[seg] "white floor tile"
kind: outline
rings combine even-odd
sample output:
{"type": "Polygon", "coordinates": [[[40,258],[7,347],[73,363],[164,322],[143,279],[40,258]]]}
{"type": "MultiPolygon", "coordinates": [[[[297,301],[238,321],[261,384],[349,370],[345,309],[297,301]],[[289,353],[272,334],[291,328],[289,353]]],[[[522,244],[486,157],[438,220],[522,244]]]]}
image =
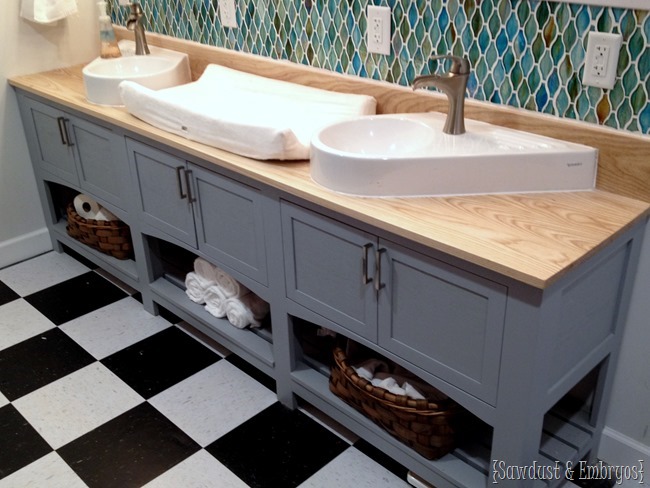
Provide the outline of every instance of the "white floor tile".
{"type": "Polygon", "coordinates": [[[144,486],[143,488],[168,488],[172,487],[195,488],[249,488],[246,484],[206,451],[202,450],[179,464],[144,486]]]}
{"type": "Polygon", "coordinates": [[[20,295],[25,296],[44,289],[89,271],[89,268],[67,254],[59,253],[53,251],[23,262],[0,270],[0,281],[2,281],[20,295]]]}
{"type": "Polygon", "coordinates": [[[51,446],[56,449],[143,402],[143,398],[139,395],[103,365],[97,362],[62,378],[13,402],[16,408],[51,446]]]}
{"type": "Polygon", "coordinates": [[[8,404],[9,404],[9,400],[0,392],[0,408],[8,404]]]}
{"type": "Polygon", "coordinates": [[[398,488],[412,488],[406,481],[401,479],[356,449],[351,447],[337,457],[300,485],[299,488],[321,488],[325,487],[348,488],[379,488],[383,487],[398,488]]]}
{"type": "Polygon", "coordinates": [[[171,325],[160,316],[154,316],[145,311],[137,300],[127,297],[123,299],[66,323],[59,327],[63,331],[98,359],[103,359],[109,355],[165,329],[171,325]]]}
{"type": "Polygon", "coordinates": [[[87,486],[67,464],[63,460],[57,453],[52,452],[45,456],[25,467],[0,480],[0,488],[41,488],[45,487],[50,488],[87,488],[87,486]]]}
{"type": "Polygon", "coordinates": [[[204,447],[277,401],[274,393],[225,360],[220,361],[150,399],[149,402],[176,424],[198,443],[204,447]]]}
{"type": "Polygon", "coordinates": [[[18,299],[0,306],[0,350],[7,348],[25,340],[35,335],[51,329],[56,326],[48,319],[23,299],[18,299]]]}

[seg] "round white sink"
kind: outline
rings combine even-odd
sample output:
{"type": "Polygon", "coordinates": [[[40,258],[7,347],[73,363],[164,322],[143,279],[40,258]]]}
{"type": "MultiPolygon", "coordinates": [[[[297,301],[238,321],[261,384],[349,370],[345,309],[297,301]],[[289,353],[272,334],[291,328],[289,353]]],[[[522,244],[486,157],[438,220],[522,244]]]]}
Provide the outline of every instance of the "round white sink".
{"type": "Polygon", "coordinates": [[[177,62],[172,59],[147,55],[149,56],[137,56],[123,57],[111,59],[104,59],[87,67],[86,72],[89,76],[112,78],[127,79],[135,80],[139,77],[155,77],[163,75],[167,72],[172,71],[177,62]]]}
{"type": "MultiPolygon", "coordinates": [[[[90,102],[103,105],[119,106],[123,105],[119,90],[119,84],[126,80],[133,81],[149,88],[157,90],[191,82],[188,56],[186,54],[159,48],[152,46],[150,55],[124,55],[118,58],[107,59],[97,58],[84,67],[82,71],[87,98],[90,102]]],[[[129,41],[120,41],[120,48],[123,53],[129,53],[133,51],[128,46],[129,41]]]]}
{"type": "Polygon", "coordinates": [[[432,139],[432,129],[423,123],[403,118],[392,118],[369,117],[361,119],[346,121],[324,128],[311,144],[342,155],[378,157],[389,157],[412,153],[429,145],[432,139]]]}

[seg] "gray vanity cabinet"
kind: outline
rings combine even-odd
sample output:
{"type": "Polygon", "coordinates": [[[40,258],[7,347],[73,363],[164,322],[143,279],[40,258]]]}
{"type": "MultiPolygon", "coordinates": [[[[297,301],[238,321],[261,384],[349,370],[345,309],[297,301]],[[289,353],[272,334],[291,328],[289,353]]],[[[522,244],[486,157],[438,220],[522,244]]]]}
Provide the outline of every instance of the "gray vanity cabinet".
{"type": "Polygon", "coordinates": [[[21,108],[27,136],[30,140],[30,148],[32,159],[44,173],[44,177],[50,175],[123,210],[128,210],[126,199],[128,195],[129,179],[128,161],[125,156],[123,137],[114,133],[111,129],[86,120],[32,99],[24,98],[21,108]]]}
{"type": "Polygon", "coordinates": [[[506,287],[332,219],[288,203],[283,203],[282,210],[287,292],[288,298],[325,317],[344,329],[391,352],[443,380],[454,384],[483,401],[494,404],[496,400],[501,342],[505,317],[507,291],[506,287]]]}
{"type": "Polygon", "coordinates": [[[505,318],[507,290],[504,286],[391,242],[379,240],[378,302],[379,306],[378,345],[441,379],[454,385],[492,405],[496,404],[502,337],[505,318]]]}
{"type": "Polygon", "coordinates": [[[196,249],[197,242],[194,224],[193,208],[190,201],[192,197],[188,193],[188,187],[189,181],[186,160],[137,141],[128,139],[127,148],[136,180],[139,216],[145,232],[152,229],[157,230],[196,249]]]}
{"type": "Polygon", "coordinates": [[[354,334],[373,342],[377,341],[377,311],[376,294],[371,282],[375,267],[374,246],[375,236],[283,201],[282,206],[283,243],[286,270],[285,275],[288,298],[325,317],[354,334]]]}
{"type": "Polygon", "coordinates": [[[139,194],[140,217],[144,231],[165,238],[170,237],[202,252],[206,258],[214,260],[215,264],[226,266],[265,285],[267,284],[266,254],[263,211],[260,190],[198,166],[172,154],[134,140],[128,140],[127,145],[132,162],[139,194]]]}

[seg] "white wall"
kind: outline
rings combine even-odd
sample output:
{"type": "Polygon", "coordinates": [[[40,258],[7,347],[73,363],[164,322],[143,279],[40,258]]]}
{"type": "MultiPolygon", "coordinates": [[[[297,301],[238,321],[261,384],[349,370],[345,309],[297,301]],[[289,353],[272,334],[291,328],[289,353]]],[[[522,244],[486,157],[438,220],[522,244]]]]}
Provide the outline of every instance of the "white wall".
{"type": "Polygon", "coordinates": [[[97,55],[98,47],[96,4],[95,0],[78,0],[79,13],[52,25],[45,26],[31,23],[19,17],[20,0],[3,1],[3,11],[0,17],[0,132],[0,268],[50,249],[51,245],[46,230],[14,93],[12,88],[5,82],[7,78],[15,75],[52,69],[58,67],[86,62],[97,55]]]}
{"type": "MultiPolygon", "coordinates": [[[[0,268],[49,249],[50,243],[46,233],[23,131],[13,91],[5,82],[6,78],[14,75],[47,70],[62,66],[84,63],[98,54],[97,27],[95,0],[78,0],[79,13],[53,26],[39,26],[19,18],[19,0],[3,3],[3,14],[0,18],[0,76],[4,85],[0,92],[0,268]]],[[[602,459],[614,464],[633,463],[642,455],[650,462],[650,366],[649,362],[650,332],[650,232],[645,245],[619,363],[607,424],[600,450],[602,459]]]]}

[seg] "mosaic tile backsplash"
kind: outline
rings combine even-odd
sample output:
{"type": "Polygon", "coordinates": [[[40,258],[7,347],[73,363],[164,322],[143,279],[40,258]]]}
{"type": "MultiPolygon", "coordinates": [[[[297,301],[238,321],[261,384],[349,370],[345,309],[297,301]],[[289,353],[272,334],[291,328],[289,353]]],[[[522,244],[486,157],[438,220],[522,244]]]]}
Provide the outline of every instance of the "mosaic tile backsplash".
{"type": "MultiPolygon", "coordinates": [[[[441,70],[428,60],[432,54],[451,54],[468,57],[473,72],[468,83],[468,97],[650,135],[650,12],[644,11],[532,0],[320,0],[236,0],[238,29],[222,27],[218,13],[218,0],[139,0],[145,12],[147,30],[192,41],[294,62],[348,74],[407,85],[418,75],[441,70]],[[587,36],[591,30],[623,34],[623,43],[618,64],[616,85],[612,90],[582,86],[587,36]],[[365,37],[367,25],[366,9],[368,4],[390,6],[392,11],[392,49],[390,56],[368,53],[365,37]]],[[[112,0],[113,22],[124,26],[128,10],[112,0]]]]}

